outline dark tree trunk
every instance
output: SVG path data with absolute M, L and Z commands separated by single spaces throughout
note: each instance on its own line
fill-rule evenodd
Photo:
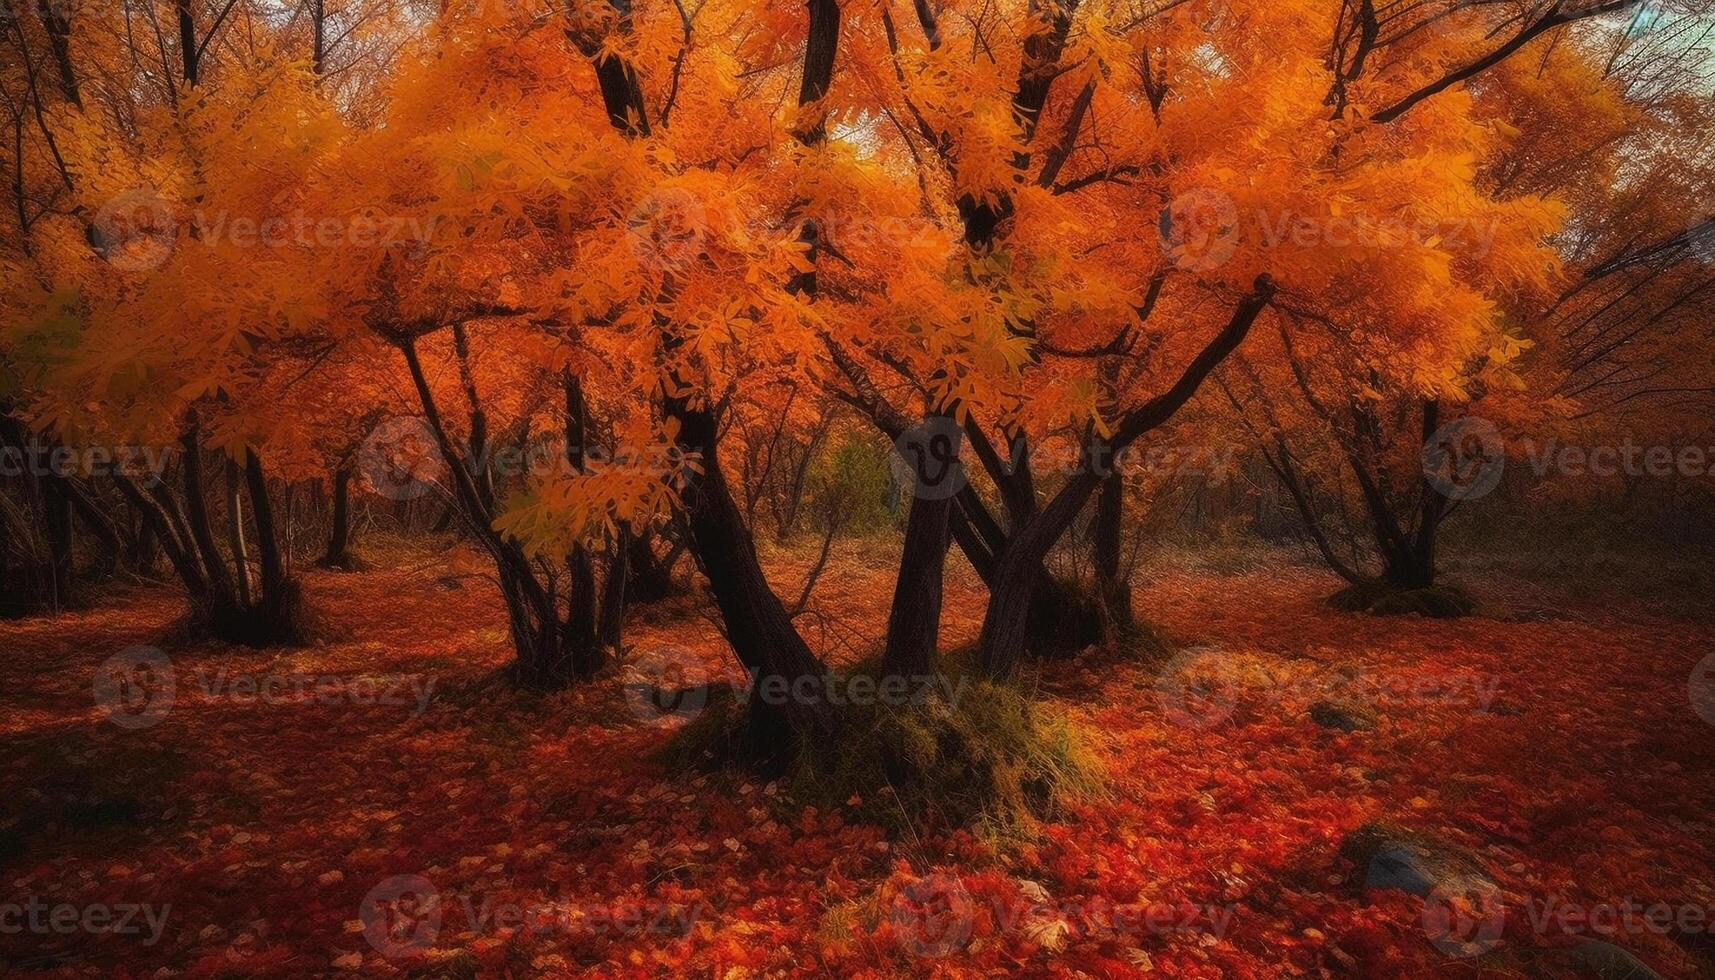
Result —
M 784 685 L 788 691 L 799 678 L 822 678 L 823 668 L 794 627 L 782 603 L 769 586 L 717 456 L 716 421 L 708 408 L 691 408 L 683 399 L 670 397 L 663 400 L 667 416 L 679 421 L 679 447 L 698 456 L 702 472 L 686 474 L 687 521 L 695 550 L 703 566 L 735 652 L 762 692 Z M 761 751 L 783 754 L 791 748 L 787 741 L 794 732 L 820 739 L 830 737 L 836 726 L 831 706 L 820 694 L 819 683 L 805 686 L 818 694 L 812 697 L 756 698 L 751 701 L 751 723 Z
M 51 477 L 44 482 L 43 500 L 51 583 L 50 609 L 56 612 L 72 606 L 75 574 L 75 533 L 73 523 L 73 505 L 63 477 Z
M 1420 502 L 1417 526 L 1411 549 L 1411 569 L 1413 578 L 1424 587 L 1433 586 L 1436 575 L 1436 549 L 1439 526 L 1451 510 L 1451 502 L 1434 488 L 1425 474 L 1420 483 Z M 1423 399 L 1421 407 L 1420 447 L 1428 447 L 1440 425 L 1439 403 L 1435 398 Z
M 252 605 L 253 599 L 249 569 L 249 559 L 244 528 L 244 512 L 241 485 L 243 478 L 238 464 L 227 458 L 224 465 L 225 473 L 229 547 L 233 561 L 238 600 L 241 605 L 248 607 Z
M 568 616 L 565 624 L 564 635 L 574 675 L 580 678 L 588 678 L 598 672 L 605 663 L 606 657 L 598 642 L 600 603 L 592 557 L 586 548 L 580 545 L 574 548 L 567 561 L 569 574 Z
M 646 530 L 643 534 L 628 535 L 625 547 L 627 554 L 626 568 L 628 573 L 627 602 L 645 604 L 659 601 L 673 595 L 674 587 L 670 573 L 661 559 L 654 554 L 652 543 L 653 533 Z
M 663 414 L 678 423 L 677 447 L 698 457 L 701 472 L 686 472 L 684 481 L 690 542 L 706 573 L 733 648 L 764 696 L 752 699 L 749 717 L 755 749 L 782 759 L 791 751 L 794 734 L 827 743 L 836 729 L 836 718 L 825 696 L 768 698 L 769 689 L 806 678 L 819 681 L 824 669 L 795 628 L 781 601 L 769 586 L 719 460 L 717 420 L 707 403 L 695 407 L 683 396 L 671 394 L 663 398 Z M 584 52 L 591 57 L 611 126 L 628 138 L 649 136 L 649 116 L 635 70 L 621 56 L 591 48 Z M 816 100 L 827 88 L 837 50 L 839 11 L 833 0 L 813 0 L 800 105 Z M 670 323 L 659 323 L 663 349 L 669 351 L 678 344 Z M 798 287 L 814 291 L 814 269 L 795 277 Z M 817 138 L 825 130 L 818 118 L 798 138 Z M 668 390 L 688 389 L 682 380 Z M 629 16 L 629 4 L 624 5 L 620 16 Z
M 312 24 L 312 71 L 319 78 L 324 74 L 326 66 L 326 18 L 324 0 L 311 0 L 310 9 Z
M 246 606 L 243 622 L 237 626 L 239 640 L 251 645 L 266 646 L 278 643 L 299 643 L 305 639 L 300 586 L 288 573 L 282 550 L 278 525 L 268 491 L 267 478 L 259 454 L 253 450 L 247 450 L 244 471 L 255 532 L 260 573 L 260 594 Z
M 456 503 L 449 503 L 444 509 L 432 528 L 431 533 L 440 534 L 450 531 L 456 521 L 458 514 L 458 509 Z
M 33 615 L 51 607 L 51 573 L 39 559 L 37 536 L 22 508 L 15 506 L 10 498 L 0 494 L 0 618 L 11 619 Z
M 331 526 L 328 547 L 321 564 L 328 568 L 350 570 L 355 564 L 349 550 L 350 542 L 350 486 L 353 474 L 350 464 L 342 464 L 333 475 Z
M 628 591 L 630 543 L 632 536 L 629 531 L 622 530 L 614 546 L 607 568 L 602 596 L 598 639 L 601 646 L 616 655 L 620 652 L 623 632 L 623 623 Z
M 567 560 L 569 579 L 568 615 L 563 634 L 574 677 L 590 678 L 604 666 L 607 657 L 598 640 L 600 607 L 592 558 L 584 545 L 574 546 Z M 565 425 L 567 461 L 574 475 L 586 472 L 586 451 L 588 435 L 587 406 L 579 377 L 568 371 L 563 378 L 566 420 Z
M 469 529 L 493 560 L 508 614 L 509 630 L 516 656 L 509 672 L 515 681 L 528 687 L 561 688 L 577 676 L 567 646 L 566 626 L 559 618 L 555 596 L 539 580 L 521 548 L 494 530 L 492 502 L 481 479 L 486 467 L 462 456 L 451 439 L 412 339 L 405 339 L 400 346 L 427 423 L 451 475 L 456 503 Z M 481 410 L 467 373 L 466 394 L 473 414 Z M 582 442 L 569 439 L 568 448 Z
M 882 664 L 884 676 L 922 677 L 934 672 L 943 593 L 944 562 L 949 541 L 949 517 L 956 505 L 954 497 L 940 493 L 923 494 L 922 488 L 942 486 L 945 479 L 964 479 L 962 474 L 932 472 L 936 467 L 957 466 L 959 431 L 948 416 L 934 414 L 920 431 L 948 431 L 950 455 L 925 446 L 908 445 L 907 449 L 925 449 L 906 462 L 912 467 L 918 493 L 912 501 L 890 612 Z
M 200 83 L 200 60 L 197 39 L 197 34 L 191 0 L 176 0 L 180 52 L 184 78 L 193 88 Z
M 48 38 L 50 51 L 56 66 L 61 90 L 66 99 L 81 109 L 83 105 L 71 55 L 71 27 L 67 5 L 49 0 L 37 0 L 36 9 Z
M 1086 470 L 1077 473 L 1046 507 L 1013 534 L 998 561 L 983 625 L 980 643 L 985 670 L 993 677 L 1008 677 L 1030 642 L 1029 619 L 1041 580 L 1043 561 L 1097 487 L 1100 479 Z
M 64 481 L 64 488 L 71 502 L 77 518 L 101 544 L 102 573 L 111 574 L 125 559 L 125 549 L 116 525 L 86 484 L 76 478 L 69 478 Z
M 288 581 L 280 547 L 280 541 L 268 490 L 266 477 L 258 454 L 253 450 L 246 453 L 245 472 L 256 531 L 263 593 L 265 597 L 279 594 Z
M 1124 493 L 1124 477 L 1116 465 L 1104 478 L 1097 496 L 1092 533 L 1093 538 L 1092 559 L 1099 595 L 1107 622 L 1110 641 L 1134 625 L 1130 585 L 1121 571 Z
M 200 437 L 200 426 L 193 421 L 182 438 L 184 451 L 183 478 L 185 501 L 184 519 L 188 526 L 189 534 L 202 564 L 209 591 L 208 599 L 212 607 L 229 615 L 237 604 L 233 579 L 216 545 L 207 504 Z
M 1195 394 L 1208 374 L 1239 346 L 1276 291 L 1273 279 L 1265 273 L 1256 279 L 1252 291 L 1238 303 L 1226 327 L 1202 349 L 1169 390 L 1126 413 L 1114 427 L 1114 436 L 1107 444 L 1092 446 L 1090 457 L 1049 502 L 1012 534 L 997 563 L 979 643 L 982 665 L 990 678 L 1008 678 L 1027 647 L 1029 614 L 1038 584 L 1043 560 L 1101 484 L 1101 473 L 1138 438 L 1168 421 Z
M 127 563 L 137 574 L 147 577 L 153 577 L 160 552 L 160 539 L 155 524 L 139 512 L 135 532 L 127 558 Z
M 159 482 L 155 483 L 148 494 L 127 476 L 115 474 L 114 479 L 122 494 L 141 519 L 144 529 L 139 536 L 140 543 L 146 534 L 165 551 L 175 572 L 180 578 L 193 605 L 201 605 L 208 601 L 209 586 L 201 564 L 194 551 L 194 547 L 181 531 L 183 520 L 175 513 L 177 505 Z

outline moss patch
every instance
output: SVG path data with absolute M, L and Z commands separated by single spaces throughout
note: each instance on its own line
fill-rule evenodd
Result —
M 785 787 L 795 800 L 827 808 L 855 806 L 863 818 L 890 828 L 959 827 L 990 837 L 1028 836 L 1040 820 L 1054 818 L 1072 801 L 1100 796 L 1103 786 L 1102 767 L 1092 748 L 1093 739 L 1050 703 L 1032 700 L 1017 686 L 993 683 L 975 676 L 964 657 L 943 657 L 946 673 L 931 681 L 910 680 L 905 697 L 892 703 L 849 704 L 842 708 L 840 737 L 832 746 L 797 745 L 785 765 Z M 711 687 L 706 709 L 682 729 L 657 756 L 670 765 L 716 768 L 755 759 L 747 749 L 746 705 L 739 693 L 725 686 Z M 846 674 L 879 676 L 878 664 L 864 662 Z

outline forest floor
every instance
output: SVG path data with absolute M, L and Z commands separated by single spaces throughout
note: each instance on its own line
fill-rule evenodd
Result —
M 306 650 L 254 651 L 174 640 L 180 604 L 170 591 L 115 590 L 87 612 L 0 625 L 0 973 L 78 976 L 1001 976 L 1561 976 L 1557 951 L 1596 938 L 1629 951 L 1667 977 L 1708 977 L 1715 886 L 1715 626 L 1630 604 L 1556 596 L 1501 576 L 1472 581 L 1483 614 L 1452 622 L 1342 614 L 1320 604 L 1338 582 L 1286 561 L 1147 568 L 1138 576 L 1135 607 L 1173 642 L 1174 658 L 1102 650 L 1040 671 L 1037 693 L 1085 730 L 1107 768 L 1107 789 L 1021 842 L 936 830 L 894 836 L 854 818 L 860 803 L 818 811 L 752 774 L 676 772 L 651 756 L 681 721 L 653 716 L 617 673 L 551 697 L 512 692 L 492 679 L 509 654 L 501 603 L 476 554 L 393 553 L 378 571 L 307 574 L 305 590 L 335 634 Z M 846 663 L 878 647 L 892 581 L 890 553 L 861 542 L 840 545 L 800 625 L 828 658 Z M 1426 835 L 1494 885 L 1478 898 L 1441 902 L 1372 887 L 1342 847 L 1356 828 L 1378 821 Z M 626 640 L 637 650 L 691 650 L 711 677 L 734 671 L 707 604 L 688 596 L 634 611 Z M 108 713 L 99 681 L 142 646 L 162 650 L 174 695 Z M 950 577 L 943 648 L 973 640 L 985 597 L 962 565 Z M 813 555 L 789 550 L 768 559 L 780 592 L 792 596 Z M 1219 676 L 1188 688 L 1173 678 L 1217 668 Z

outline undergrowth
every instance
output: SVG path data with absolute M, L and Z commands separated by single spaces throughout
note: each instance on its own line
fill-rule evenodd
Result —
M 1000 684 L 978 677 L 965 651 L 943 656 L 943 672 L 932 679 L 912 678 L 902 699 L 877 698 L 842 708 L 840 737 L 831 746 L 796 745 L 782 771 L 784 787 L 796 800 L 823 808 L 854 807 L 861 818 L 892 829 L 963 828 L 991 840 L 1029 836 L 1040 822 L 1058 816 L 1070 803 L 1103 795 L 1103 768 L 1093 749 L 1094 739 L 1053 703 L 1031 699 L 1027 684 Z M 710 687 L 706 706 L 659 753 L 670 766 L 711 768 L 748 764 L 745 698 L 728 685 Z M 867 660 L 844 673 L 880 678 L 879 663 Z

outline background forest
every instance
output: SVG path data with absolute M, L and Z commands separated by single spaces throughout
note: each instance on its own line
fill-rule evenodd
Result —
M 1058 976 L 1713 976 L 1715 637 L 1715 8 L 1687 0 L 0 0 L 0 732 L 0 968 L 65 976 L 1053 975 Z

